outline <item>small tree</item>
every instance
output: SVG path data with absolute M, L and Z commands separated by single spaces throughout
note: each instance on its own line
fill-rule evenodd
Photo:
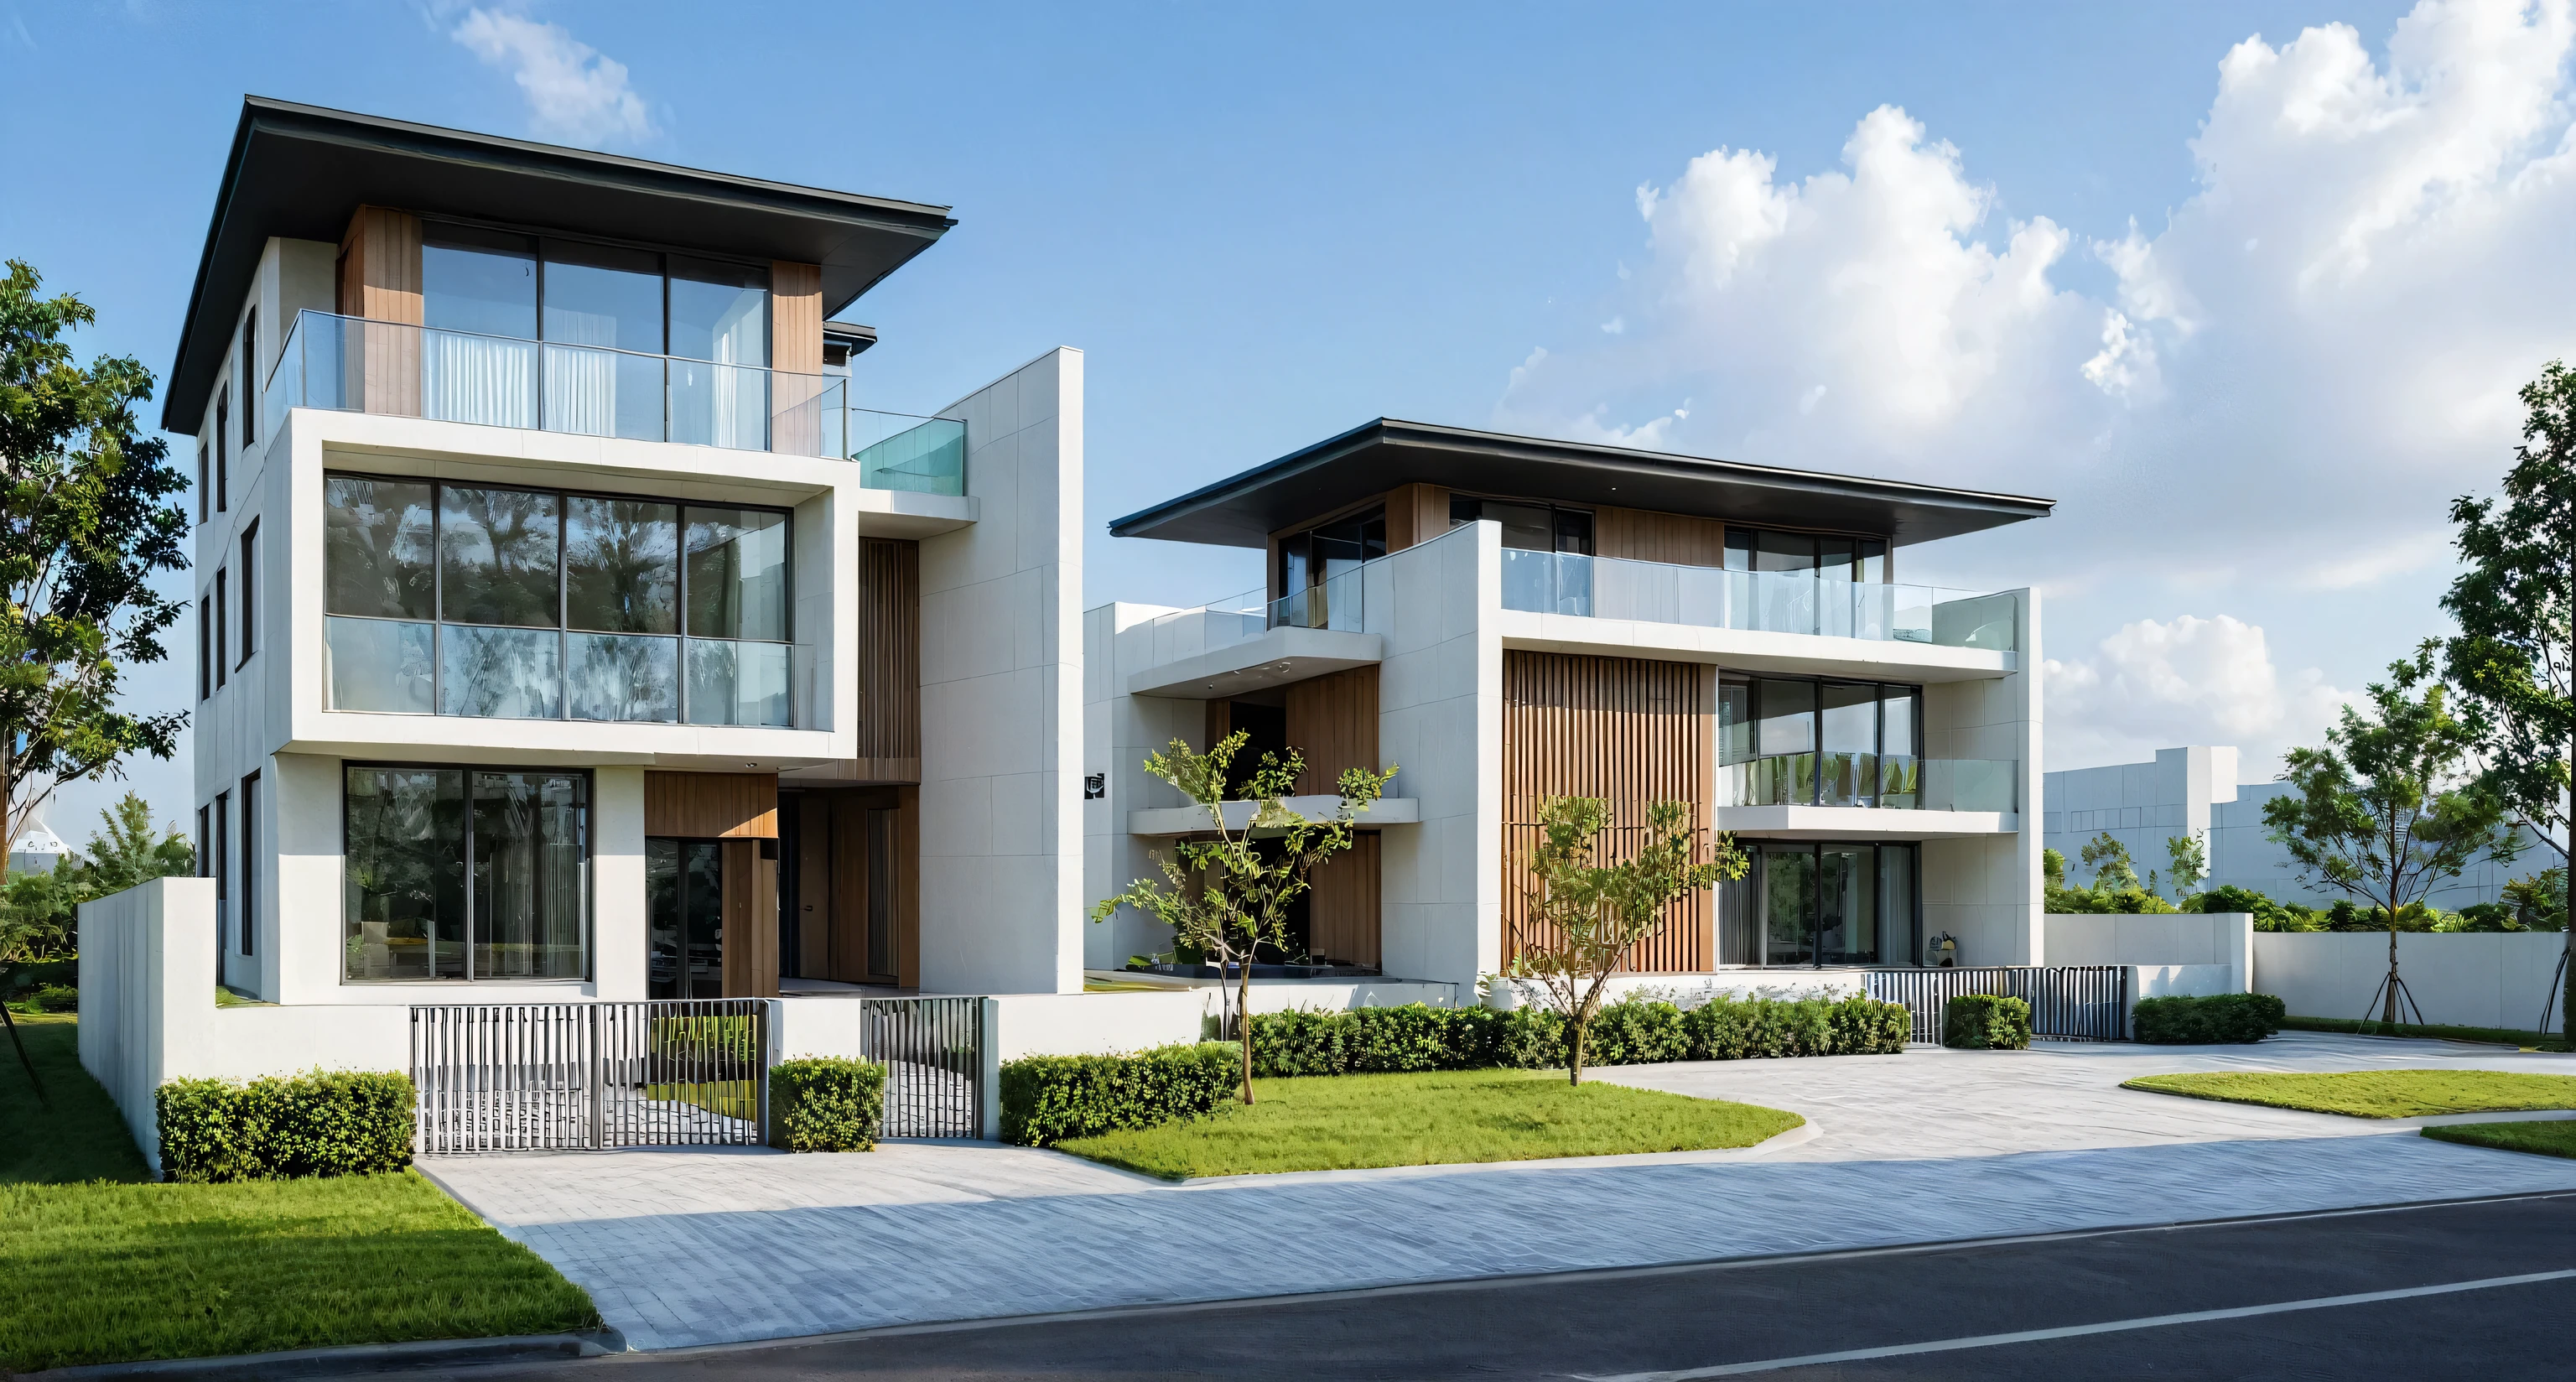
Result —
M 2474 774 L 2475 732 L 2449 711 L 2445 687 L 2434 675 L 2430 644 L 2414 660 L 2391 663 L 2388 680 L 2368 687 L 2369 715 L 2347 704 L 2325 747 L 2291 749 L 2281 777 L 2295 789 L 2263 803 L 2267 830 L 2308 878 L 2386 912 L 2389 969 L 2372 996 L 2382 1004 L 2381 1021 L 2394 1025 L 2405 988 L 2399 969 L 2397 938 L 2403 912 L 2443 881 L 2458 876 L 2482 850 L 2508 862 L 2514 850 L 2503 801 Z
M 1286 953 L 1288 905 L 1307 890 L 1312 869 L 1333 854 L 1349 849 L 1357 817 L 1379 800 L 1396 770 L 1347 769 L 1338 781 L 1338 806 L 1332 818 L 1308 818 L 1285 804 L 1303 770 L 1302 756 L 1292 748 L 1284 758 L 1266 751 L 1248 779 L 1237 779 L 1232 765 L 1249 738 L 1239 730 L 1201 754 L 1179 739 L 1144 760 L 1146 771 L 1176 787 L 1210 816 L 1213 837 L 1179 842 L 1171 855 L 1156 854 L 1162 880 L 1139 879 L 1093 906 L 1092 921 L 1105 922 L 1121 905 L 1134 907 L 1171 927 L 1177 945 L 1202 951 L 1218 962 L 1220 986 L 1231 966 L 1238 987 L 1229 1011 L 1221 1007 L 1221 1023 L 1242 1045 L 1240 1100 L 1247 1105 L 1255 1102 L 1248 1011 L 1250 968 L 1262 946 Z M 1224 807 L 1229 799 L 1252 801 L 1254 809 L 1241 827 L 1228 824 Z
M 2196 893 L 2209 874 L 2205 831 L 2187 831 L 2181 835 L 2167 837 L 2166 846 L 2169 860 L 2168 879 L 2175 891 L 2177 901 L 2184 900 Z
M 2486 781 L 2517 819 L 2568 865 L 2571 763 L 2576 761 L 2576 372 L 2555 360 L 2519 395 L 2527 411 L 2522 443 L 2504 480 L 2501 511 L 2491 500 L 2461 497 L 2452 506 L 2456 545 L 2465 567 L 2442 602 L 2461 630 L 2446 645 L 2446 669 L 2487 761 Z M 2561 910 L 2568 948 L 2561 953 L 2561 1021 L 2572 1036 L 2576 1029 L 2576 910 Z
M 1541 807 L 1541 841 L 1524 862 L 1531 879 L 1526 915 L 1532 923 L 1517 936 L 1511 977 L 1537 981 L 1551 1006 L 1563 1019 L 1570 1084 L 1580 1085 L 1590 1025 L 1599 1012 L 1608 980 L 1623 967 L 1630 949 L 1662 929 L 1667 904 L 1685 893 L 1744 876 L 1750 862 L 1727 835 L 1716 835 L 1707 859 L 1697 859 L 1700 830 L 1689 822 L 1689 809 L 1682 803 L 1661 800 L 1648 805 L 1644 844 L 1633 856 L 1604 865 L 1594 863 L 1599 838 L 1610 820 L 1609 803 L 1596 797 L 1548 798 Z

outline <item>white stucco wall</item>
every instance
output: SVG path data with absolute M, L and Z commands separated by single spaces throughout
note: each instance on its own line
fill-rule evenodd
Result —
M 1082 865 L 1083 654 L 1079 634 L 1084 361 L 1078 351 L 1058 348 L 941 411 L 968 424 L 968 493 L 980 503 L 975 526 L 922 540 L 921 983 L 939 992 L 1079 992 L 1083 954 Z
M 1478 977 L 1501 968 L 1502 646 L 1495 615 L 1500 605 L 1500 527 L 1490 522 L 1467 525 L 1369 565 L 1364 600 L 1364 629 L 1384 638 L 1379 690 L 1381 762 L 1400 769 L 1390 792 L 1419 801 L 1420 825 L 1381 833 L 1381 969 L 1388 976 L 1472 986 Z
M 2397 936 L 2399 971 L 2427 1023 L 2532 1030 L 2552 992 L 2551 984 L 2566 937 L 2557 933 L 2408 933 Z M 2253 989 L 2282 997 L 2291 1015 L 2325 1018 L 2375 1018 L 2379 1010 L 2370 1000 L 2389 966 L 2387 933 L 2258 933 L 2252 937 Z M 2560 1019 L 2553 1008 L 2552 1031 Z
M 2138 915 L 2048 915 L 2045 919 L 2045 947 L 2041 963 L 2065 966 L 2123 965 L 2227 967 L 2244 980 L 2252 974 L 2253 917 L 2240 913 Z
M 1106 796 L 1082 802 L 1083 844 L 1084 966 L 1096 969 L 1119 969 L 1130 955 L 1156 953 L 1170 948 L 1170 929 L 1128 907 L 1103 922 L 1087 922 L 1089 906 L 1139 878 L 1160 878 L 1153 854 L 1170 842 L 1132 835 L 1125 827 L 1130 811 L 1187 805 L 1179 790 L 1149 775 L 1142 766 L 1145 755 L 1165 748 L 1176 738 L 1195 743 L 1205 734 L 1206 702 L 1163 696 L 1130 696 L 1124 689 L 1129 674 L 1197 650 L 1194 646 L 1173 650 L 1170 630 L 1179 625 L 1195 633 L 1199 619 L 1167 618 L 1176 612 L 1166 607 L 1119 603 L 1094 608 L 1084 614 L 1083 773 L 1103 775 Z
M 1937 759 L 2006 760 L 2018 763 L 2018 830 L 2006 835 L 1926 841 L 1922 844 L 1922 933 L 1926 941 L 1944 931 L 1959 938 L 1961 966 L 2038 964 L 2044 947 L 2038 804 L 2043 741 L 2038 674 L 2042 665 L 2040 603 L 2036 590 L 2010 591 L 2017 605 L 2017 671 L 2005 678 L 1927 684 L 1924 688 L 1925 755 Z

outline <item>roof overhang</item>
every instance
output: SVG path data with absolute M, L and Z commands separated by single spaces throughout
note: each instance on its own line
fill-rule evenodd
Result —
M 637 159 L 251 97 L 245 103 L 218 194 L 165 396 L 162 426 L 181 433 L 195 431 L 224 358 L 238 306 L 270 236 L 339 242 L 356 207 L 364 204 L 712 254 L 820 264 L 826 316 L 834 315 L 955 225 L 948 208 L 713 173 Z
M 1265 547 L 1270 534 L 1300 521 L 1320 517 L 1405 483 L 1433 483 L 1461 492 L 1699 516 L 1739 523 L 1882 534 L 1899 545 L 1929 541 L 2050 514 L 2054 500 L 1812 472 L 1625 448 L 1498 434 L 1384 418 L 1110 524 L 1112 535 L 1247 547 Z

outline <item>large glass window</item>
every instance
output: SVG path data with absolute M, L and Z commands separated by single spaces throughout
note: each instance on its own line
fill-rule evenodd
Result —
M 1881 584 L 1887 579 L 1887 542 L 1876 538 L 1729 527 L 1726 532 L 1726 570 L 1750 574 L 1737 588 L 1739 599 L 1749 601 L 1749 626 L 1760 630 L 1843 636 L 1883 637 L 1883 592 L 1867 597 L 1855 591 L 1854 584 Z
M 579 979 L 586 976 L 589 909 L 588 775 L 580 772 L 500 771 L 408 766 L 349 766 L 345 771 L 344 979 L 353 980 Z
M 328 708 L 382 712 L 784 726 L 794 723 L 789 514 L 774 509 L 689 507 L 663 501 L 335 475 L 326 477 L 325 625 Z
M 1911 949 L 1915 925 L 1915 845 L 1909 844 L 1749 842 L 1758 852 L 1752 887 L 1721 890 L 1722 905 L 1759 907 L 1762 954 L 1744 954 L 1743 961 L 1772 965 L 1855 966 L 1915 962 Z M 1725 934 L 1750 937 L 1750 928 L 1728 925 Z
M 722 998 L 722 848 L 716 840 L 646 839 L 648 997 L 653 999 Z
M 524 428 L 536 425 L 538 286 L 534 242 L 527 237 L 435 223 L 425 226 L 422 253 L 424 342 L 423 414 L 431 418 Z
M 768 325 L 768 272 L 746 266 L 674 257 L 670 261 L 669 283 L 670 424 L 671 440 L 746 449 L 762 447 L 768 420 L 767 365 Z
M 1725 805 L 1916 806 L 1920 767 L 1919 688 L 1901 685 L 1780 678 L 1746 679 L 1722 679 L 1719 694 L 1719 752 Z

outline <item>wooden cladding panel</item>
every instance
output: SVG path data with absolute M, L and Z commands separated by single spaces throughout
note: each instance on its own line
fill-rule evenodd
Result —
M 1310 873 L 1308 949 L 1316 956 L 1344 964 L 1372 967 L 1380 965 L 1381 901 L 1380 835 L 1375 832 L 1353 832 L 1352 847 L 1323 861 Z
M 778 260 L 772 264 L 771 283 L 772 333 L 770 366 L 775 369 L 803 374 L 819 374 L 823 367 L 823 310 L 820 266 Z
M 809 901 L 808 929 L 824 939 L 805 943 L 808 974 L 848 983 L 891 983 L 910 989 L 919 985 L 919 815 L 917 786 L 901 786 L 808 792 L 803 801 L 807 879 L 822 875 L 828 881 Z M 885 973 L 871 970 L 868 932 L 875 923 L 888 927 L 893 968 Z M 885 916 L 874 916 L 882 880 Z M 885 880 L 873 877 L 880 866 L 889 873 Z M 882 847 L 873 836 L 882 830 Z
M 1606 557 L 1704 567 L 1725 566 L 1724 525 L 1720 520 L 1637 510 L 1606 507 L 1595 510 L 1595 541 L 1597 554 Z
M 721 843 L 722 891 L 720 899 L 723 935 L 721 971 L 723 997 L 732 998 L 765 998 L 778 996 L 779 948 L 777 860 L 763 856 L 763 844 L 757 839 L 735 838 Z
M 1423 483 L 1400 485 L 1386 496 L 1387 530 L 1387 548 L 1390 553 L 1440 536 L 1449 529 L 1449 492 L 1445 487 Z
M 1379 667 L 1370 664 L 1295 683 L 1286 688 L 1286 741 L 1301 752 L 1305 765 L 1295 790 L 1302 795 L 1334 794 L 1342 771 L 1351 767 L 1379 768 Z
M 727 773 L 647 772 L 645 776 L 645 831 L 646 836 L 707 839 L 777 839 L 777 777 L 770 773 Z
M 833 836 L 833 816 L 824 793 L 807 793 L 802 797 L 796 858 L 797 891 L 802 911 L 799 928 L 799 975 L 823 978 L 837 978 L 833 962 L 835 947 L 833 924 L 836 917 Z
M 919 543 L 909 540 L 868 538 L 861 541 L 859 733 L 859 758 L 919 760 L 921 727 L 920 594 Z
M 1526 926 L 1530 882 L 1523 861 L 1538 842 L 1540 805 L 1549 796 L 1588 796 L 1609 800 L 1613 819 L 1596 856 L 1608 860 L 1632 851 L 1641 842 L 1648 804 L 1663 799 L 1692 804 L 1702 828 L 1711 824 L 1712 670 L 1695 664 L 1506 650 L 1504 657 L 1505 959 Z M 1699 891 L 1669 904 L 1664 927 L 1632 948 L 1624 967 L 1649 973 L 1712 969 L 1716 959 L 1713 896 Z
M 342 340 L 345 395 L 361 401 L 365 412 L 412 417 L 421 414 L 421 333 L 413 328 L 423 322 L 421 223 L 416 215 L 363 205 L 353 215 L 342 242 L 335 304 L 340 314 L 376 322 L 409 324 L 392 326 L 358 324 Z

